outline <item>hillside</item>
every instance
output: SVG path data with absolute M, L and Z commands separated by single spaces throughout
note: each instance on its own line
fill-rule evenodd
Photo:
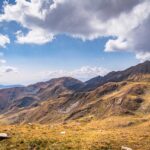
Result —
M 149 73 L 150 66 L 150 62 L 146 62 L 122 71 L 116 72 L 112 72 L 103 77 L 96 77 L 84 83 L 73 78 L 67 77 L 53 79 L 46 82 L 42 82 L 27 86 L 28 87 L 22 87 L 3 89 L 0 90 L 0 133 L 6 133 L 11 137 L 8 139 L 0 140 L 0 149 L 5 150 L 10 150 L 14 149 L 21 150 L 27 149 L 32 150 L 46 150 L 78 150 L 76 149 L 85 150 L 119 150 L 124 147 L 129 148 L 132 150 L 149 150 L 150 130 L 150 71 Z
M 13 123 L 21 123 L 34 122 L 41 123 L 60 122 L 64 122 L 76 119 L 84 118 L 89 117 L 98 119 L 116 115 L 129 115 L 148 114 L 150 111 L 150 62 L 148 61 L 143 63 L 129 68 L 123 71 L 112 72 L 103 77 L 97 77 L 88 81 L 84 83 L 78 80 L 71 78 L 67 77 L 55 79 L 45 82 L 43 82 L 19 88 L 13 88 L 0 90 L 0 98 L 1 116 L 0 118 L 1 122 Z M 87 86 L 92 88 L 88 89 L 87 90 Z M 83 86 L 85 88 L 83 91 Z
M 150 74 L 150 61 L 146 61 L 146 62 L 139 64 L 135 66 L 133 66 L 125 70 L 121 71 L 114 71 L 109 73 L 105 76 L 103 77 L 99 76 L 92 79 L 84 83 L 86 84 L 79 90 L 82 91 L 93 90 L 93 89 L 97 88 L 97 87 L 109 82 L 119 82 L 125 80 L 130 80 L 128 79 L 134 80 L 135 77 L 135 80 L 139 80 L 136 78 L 139 78 L 140 80 L 140 75 Z
M 122 146 L 130 148 L 134 150 L 149 150 L 150 145 L 149 140 L 150 142 L 150 115 L 142 116 L 135 116 L 116 116 L 111 117 L 101 120 L 95 120 L 89 121 L 89 118 L 79 119 L 78 121 L 72 122 L 65 124 L 51 124 L 45 125 L 37 124 L 15 125 L 11 125 L 0 126 L 0 131 L 7 133 L 12 137 L 6 140 L 0 141 L 0 148 L 3 150 L 13 150 L 11 149 L 24 150 L 28 149 L 31 150 L 62 150 L 120 150 Z
M 32 105 L 34 106 L 38 105 L 39 102 L 46 100 L 50 98 L 56 98 L 61 95 L 65 94 L 69 94 L 73 93 L 76 89 L 78 87 L 80 87 L 83 83 L 80 81 L 79 80 L 68 77 L 64 77 L 64 78 L 53 79 L 49 81 L 45 82 L 41 82 L 25 87 L 18 87 L 14 88 L 2 89 L 0 91 L 0 112 L 3 113 L 4 113 L 11 110 L 11 109 L 18 108 L 25 108 Z

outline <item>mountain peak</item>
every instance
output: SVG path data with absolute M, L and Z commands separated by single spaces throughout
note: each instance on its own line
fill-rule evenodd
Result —
M 131 75 L 136 74 L 149 74 L 150 72 L 150 61 L 146 61 L 144 62 L 139 64 L 135 66 L 131 67 L 130 68 L 125 70 L 126 72 L 130 72 Z
M 139 64 L 135 66 L 133 66 L 129 68 L 122 71 L 113 71 L 109 73 L 103 77 L 98 76 L 89 80 L 90 81 L 87 81 L 84 87 L 82 87 L 81 91 L 93 90 L 93 89 L 97 88 L 97 87 L 109 82 L 118 82 L 129 79 L 130 78 L 131 80 L 133 76 L 134 77 L 133 79 L 139 75 L 141 75 L 150 74 L 150 61 L 146 61 L 144 62 Z
M 150 61 L 148 60 L 142 63 L 141 64 L 141 65 L 146 66 L 150 66 Z M 140 64 L 139 63 L 139 65 L 140 65 Z

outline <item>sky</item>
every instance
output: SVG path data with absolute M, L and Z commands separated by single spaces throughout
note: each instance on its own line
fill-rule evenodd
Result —
M 150 0 L 79 0 L 81 1 L 73 0 L 1 0 L 0 3 L 0 84 L 23 84 L 25 85 L 54 78 L 65 76 L 70 76 L 85 81 L 91 78 L 99 75 L 103 76 L 111 71 L 123 70 L 124 69 L 150 59 L 150 29 Z

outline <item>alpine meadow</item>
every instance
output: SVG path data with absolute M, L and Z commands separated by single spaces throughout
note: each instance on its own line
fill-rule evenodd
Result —
M 0 150 L 150 150 L 150 40 L 150 0 L 50 0 L 1 0 L 0 3 Z

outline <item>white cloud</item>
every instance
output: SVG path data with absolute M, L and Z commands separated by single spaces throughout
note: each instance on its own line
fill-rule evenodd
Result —
M 3 84 L 22 84 L 26 85 L 33 84 L 37 82 L 45 81 L 49 80 L 53 78 L 66 77 L 71 77 L 76 78 L 80 80 L 85 81 L 93 77 L 101 75 L 102 76 L 108 73 L 110 71 L 104 68 L 98 67 L 96 67 L 84 66 L 78 69 L 70 70 L 54 70 L 40 71 L 42 72 L 37 71 L 25 70 L 22 68 L 17 69 L 17 68 L 9 66 L 4 65 L 3 67 L 0 67 L 0 76 L 1 80 L 0 83 Z
M 117 38 L 119 39 L 112 39 L 107 42 L 105 46 L 105 51 L 109 51 L 107 52 L 111 51 L 110 52 L 117 50 L 127 50 L 128 48 L 128 44 L 126 40 L 121 38 Z
M 1 66 L 0 67 L 0 75 L 3 76 L 4 76 L 9 73 L 18 73 L 18 69 L 14 67 L 5 65 Z
M 1 81 L 0 79 L 0 84 L 19 84 L 23 82 L 22 80 L 21 82 L 22 77 L 21 79 L 20 71 L 15 67 L 10 66 L 6 65 L 2 65 L 4 66 L 0 66 L 0 75 Z
M 33 0 L 29 1 L 25 0 L 16 0 L 16 4 L 5 4 L 4 9 L 4 14 L 0 14 L 0 21 L 15 21 L 22 25 L 23 27 L 28 29 L 30 31 L 26 34 L 19 32 L 16 34 L 17 42 L 22 44 L 26 43 L 43 44 L 53 40 L 54 36 L 61 34 L 66 34 L 73 37 L 80 38 L 84 40 L 91 40 L 100 37 L 107 37 L 112 36 L 117 39 L 112 39 L 107 42 L 105 48 L 106 51 L 110 51 L 129 50 L 137 54 L 142 53 L 149 53 L 150 51 L 149 38 L 150 40 L 150 32 L 149 28 L 150 24 L 150 0 L 79 0 Z
M 2 76 L 5 76 L 11 73 L 11 75 L 15 73 L 15 74 L 18 73 L 18 69 L 15 67 L 14 67 L 7 65 L 7 61 L 4 59 L 0 59 L 0 73 L 1 79 L 2 81 Z M 8 78 L 7 77 L 7 79 L 8 79 Z
M 0 66 L 4 65 L 6 62 L 6 60 L 4 59 L 0 59 Z
M 146 60 L 150 60 L 150 53 L 148 52 L 141 52 L 136 54 L 136 58 L 140 60 L 142 62 L 144 62 Z
M 4 68 L 4 72 L 6 73 L 15 72 L 13 73 L 18 73 L 18 69 L 14 67 L 10 66 L 5 66 Z
M 4 35 L 0 34 L 0 47 L 5 48 L 7 43 L 8 45 L 10 42 L 10 40 L 7 35 Z
M 39 28 L 39 30 L 32 32 L 34 31 L 30 31 L 27 35 L 25 35 L 20 31 L 19 30 L 16 34 L 17 40 L 17 42 L 22 44 L 26 43 L 31 44 L 29 43 L 33 44 L 37 44 L 40 45 L 48 42 L 52 40 L 53 39 L 53 35 L 48 34 L 50 33 L 47 34 L 44 30 L 40 30 Z
M 109 71 L 106 69 L 99 67 L 92 67 L 88 66 L 85 66 L 81 67 L 81 68 L 69 71 L 62 70 L 46 71 L 42 72 L 40 76 L 42 76 L 42 78 L 46 78 L 47 79 L 52 78 L 56 78 L 66 76 L 68 76 L 84 80 L 90 79 L 90 78 L 101 75 L 102 76 L 108 73 Z

